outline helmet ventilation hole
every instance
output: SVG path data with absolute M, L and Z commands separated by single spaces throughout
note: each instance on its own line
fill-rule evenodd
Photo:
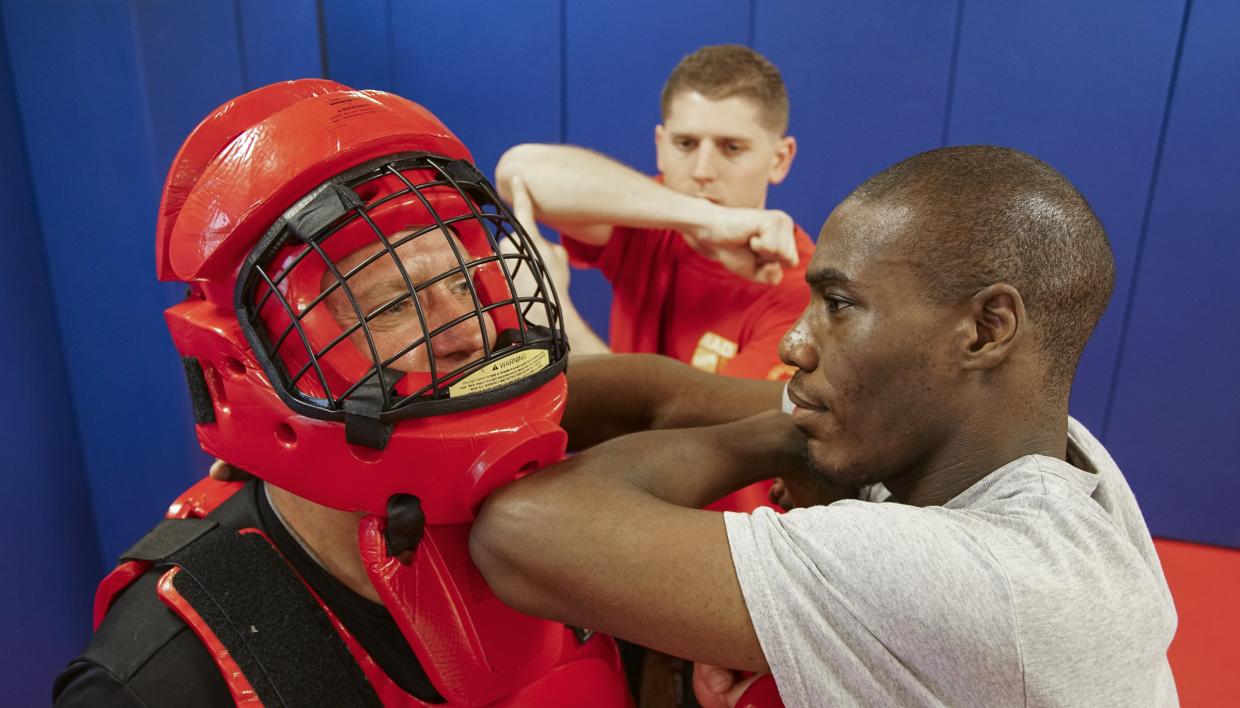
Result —
M 288 423 L 279 423 L 275 429 L 275 436 L 278 442 L 283 446 L 291 448 L 296 446 L 297 442 L 297 436 L 295 430 Z
M 233 357 L 225 357 L 224 362 L 224 370 L 231 376 L 236 377 L 244 375 L 245 371 L 245 366 L 241 361 Z

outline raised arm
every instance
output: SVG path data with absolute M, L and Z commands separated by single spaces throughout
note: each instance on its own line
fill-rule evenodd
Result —
M 779 281 L 782 265 L 796 265 L 797 257 L 792 219 L 783 211 L 719 206 L 707 200 L 677 192 L 609 158 L 582 148 L 564 145 L 526 144 L 509 149 L 502 157 L 496 169 L 496 184 L 502 196 L 512 201 L 511 178 L 519 175 L 530 195 L 536 218 L 574 239 L 592 245 L 605 245 L 612 237 L 615 226 L 680 230 L 692 246 L 742 276 L 765 282 Z

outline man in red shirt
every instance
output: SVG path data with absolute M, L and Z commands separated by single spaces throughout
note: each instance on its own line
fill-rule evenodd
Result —
M 575 353 L 632 352 L 664 354 L 709 372 L 752 379 L 783 379 L 792 373 L 778 357 L 779 342 L 808 304 L 809 294 L 802 282 L 814 245 L 785 212 L 765 209 L 768 187 L 785 179 L 796 152 L 796 140 L 787 134 L 789 108 L 786 89 L 777 68 L 752 49 L 736 45 L 707 46 L 685 57 L 671 73 L 661 96 L 662 123 L 654 128 L 659 177 L 652 179 L 598 153 L 568 145 L 521 144 L 507 151 L 496 168 L 496 184 L 532 237 L 538 239 L 535 218 L 560 231 L 563 247 L 538 240 L 564 307 L 565 329 Z M 589 327 L 568 298 L 568 256 L 576 265 L 600 268 L 613 289 L 609 348 Z M 763 482 L 731 494 L 710 507 L 715 510 L 750 511 L 769 502 L 770 482 Z M 651 688 L 672 667 L 654 653 L 646 655 L 639 703 L 652 704 L 663 693 Z
M 602 342 L 566 302 L 568 334 L 576 352 L 652 352 L 670 356 L 707 371 L 748 378 L 784 379 L 788 372 L 777 356 L 778 342 L 807 304 L 807 294 L 800 283 L 814 244 L 784 212 L 764 209 L 768 186 L 784 180 L 796 151 L 796 140 L 787 134 L 788 98 L 777 68 L 753 50 L 736 44 L 705 47 L 684 58 L 669 77 L 662 94 L 662 123 L 654 129 L 660 177 L 653 180 L 597 153 L 567 145 L 519 145 L 506 152 L 496 169 L 499 192 L 522 209 L 526 191 L 534 217 L 560 230 L 568 257 L 577 265 L 598 267 L 613 285 L 610 348 Z M 783 256 L 784 272 L 767 256 L 773 249 Z M 567 292 L 566 283 L 558 282 L 562 298 Z

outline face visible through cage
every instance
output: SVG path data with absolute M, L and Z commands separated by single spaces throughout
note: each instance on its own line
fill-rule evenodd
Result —
M 461 267 L 456 254 L 470 257 L 458 237 L 433 226 L 395 233 L 394 240 L 403 244 L 388 251 L 383 245 L 355 251 L 322 275 L 321 289 L 328 294 L 325 303 L 339 327 L 352 333 L 347 338 L 357 351 L 369 354 L 370 346 L 383 366 L 402 373 L 431 372 L 433 366 L 440 376 L 451 374 L 481 360 L 496 342 L 496 329 L 492 314 L 475 305 L 474 268 Z M 425 333 L 432 333 L 428 346 Z
M 333 419 L 352 402 L 364 401 L 370 416 L 395 418 L 425 415 L 472 407 L 467 399 L 498 390 L 520 388 L 521 381 L 543 382 L 560 369 L 567 350 L 554 295 L 537 254 L 480 175 L 466 186 L 440 163 L 425 160 L 413 170 L 390 162 L 351 182 L 347 192 L 333 185 L 336 202 L 323 199 L 324 190 L 301 208 L 311 212 L 316 227 L 266 244 L 267 259 L 260 256 L 241 287 L 251 300 L 246 309 L 262 364 L 284 388 L 281 395 L 302 414 Z M 528 322 L 535 310 L 552 327 L 537 327 Z M 514 296 L 515 282 L 531 283 Z M 497 398 L 491 393 L 477 406 Z

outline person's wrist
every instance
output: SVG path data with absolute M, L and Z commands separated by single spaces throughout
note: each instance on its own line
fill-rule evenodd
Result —
M 728 221 L 731 216 L 729 208 L 714 203 L 704 198 L 681 195 L 685 202 L 685 208 L 680 211 L 684 219 L 678 230 L 690 237 L 690 241 L 698 248 L 705 247 L 717 239 L 718 234 L 726 232 Z
M 805 436 L 792 422 L 790 416 L 778 411 L 770 411 L 733 423 L 717 426 L 717 444 L 740 463 L 741 467 L 753 477 L 752 482 L 787 474 L 803 475 L 805 464 Z

